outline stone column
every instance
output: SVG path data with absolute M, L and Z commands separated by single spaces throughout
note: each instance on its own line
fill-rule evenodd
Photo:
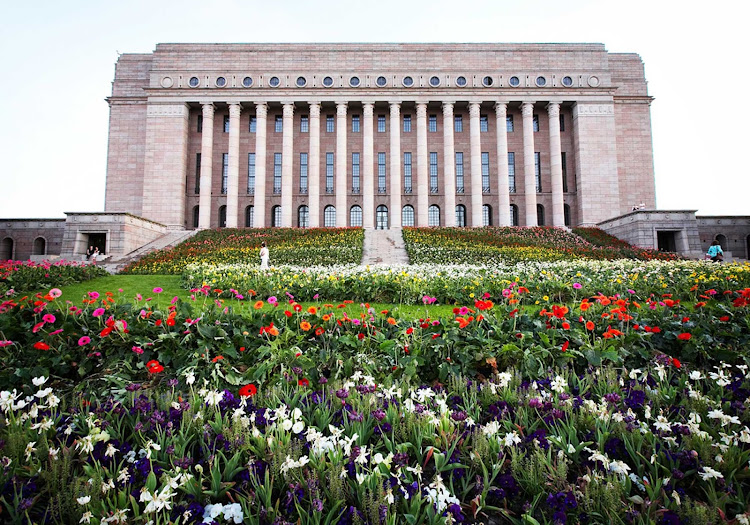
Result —
M 498 101 L 495 105 L 497 129 L 497 137 L 496 141 L 497 145 L 498 183 L 499 226 L 511 226 L 510 209 L 509 186 L 508 152 L 507 139 L 507 103 Z
M 212 173 L 213 137 L 214 116 L 215 108 L 212 103 L 204 103 L 202 106 L 202 114 L 203 118 L 201 144 L 200 183 L 199 208 L 199 229 L 206 229 L 210 228 L 211 215 Z
M 336 142 L 336 151 L 335 155 L 336 161 L 335 181 L 336 227 L 346 227 L 348 222 L 347 197 L 347 114 L 348 102 L 337 102 Z
M 400 136 L 401 132 L 400 113 L 400 102 L 390 102 L 390 200 L 389 227 L 397 228 L 401 228 L 401 196 L 402 192 L 401 177 L 401 159 Z
M 237 228 L 238 224 L 239 174 L 239 149 L 240 119 L 241 107 L 239 103 L 229 103 L 230 124 L 229 131 L 228 166 L 227 198 L 226 217 L 226 227 L 231 228 Z
M 550 102 L 547 106 L 549 121 L 550 151 L 551 184 L 552 198 L 552 225 L 558 227 L 564 227 L 564 205 L 563 186 L 560 131 L 560 102 Z
M 470 143 L 471 161 L 471 220 L 470 225 L 473 227 L 482 227 L 482 212 L 483 190 L 481 167 L 481 142 L 480 119 L 480 103 L 470 103 Z
M 523 123 L 524 163 L 524 181 L 525 203 L 525 226 L 537 226 L 537 208 L 535 170 L 534 147 L 533 116 L 534 103 L 529 102 L 522 103 Z
M 320 226 L 320 110 L 321 108 L 320 103 L 310 103 L 309 142 L 308 183 L 309 201 L 309 224 L 311 228 L 316 228 Z
M 374 104 L 371 102 L 363 102 L 363 148 L 361 168 L 362 178 L 363 204 L 363 227 L 372 229 L 374 226 L 374 198 L 373 155 L 374 149 L 373 128 L 374 124 L 373 120 Z
M 444 139 L 443 166 L 444 178 L 442 185 L 445 190 L 445 195 L 444 199 L 446 211 L 445 216 L 444 225 L 448 227 L 454 227 L 456 223 L 455 209 L 456 205 L 455 153 L 454 136 L 454 102 L 443 102 L 443 121 Z
M 294 124 L 293 119 L 294 107 L 294 103 L 284 103 L 283 108 L 282 137 L 282 169 L 281 192 L 281 227 L 291 227 L 292 223 L 293 191 L 293 140 Z
M 423 227 L 428 225 L 428 212 L 430 187 L 427 142 L 427 104 L 421 102 L 416 104 L 417 124 L 417 222 L 417 226 Z
M 266 221 L 266 150 L 267 114 L 268 109 L 266 103 L 256 103 L 256 182 L 254 201 L 254 227 L 259 228 L 266 228 Z

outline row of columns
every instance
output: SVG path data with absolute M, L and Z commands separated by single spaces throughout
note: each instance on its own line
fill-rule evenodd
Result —
M 363 200 L 363 227 L 374 227 L 374 197 L 375 193 L 373 121 L 374 102 L 363 102 L 363 147 L 361 169 Z M 199 210 L 199 228 L 210 228 L 214 105 L 206 102 L 202 105 L 203 125 L 201 152 Z M 416 165 L 417 197 L 417 226 L 428 225 L 428 200 L 430 192 L 429 164 L 427 141 L 427 103 L 416 103 L 417 151 Z M 549 102 L 547 108 L 549 121 L 552 206 L 552 225 L 564 227 L 564 211 L 560 129 L 559 121 L 560 102 Z M 525 101 L 522 105 L 523 125 L 523 171 L 526 225 L 537 225 L 536 175 L 534 152 L 533 103 Z M 310 227 L 320 227 L 320 103 L 310 103 L 309 114 L 308 190 Z M 282 123 L 281 226 L 293 226 L 293 125 L 294 103 L 284 103 Z M 240 103 L 229 103 L 229 137 L 226 227 L 238 227 L 239 171 Z M 335 195 L 337 226 L 346 226 L 347 220 L 347 102 L 337 102 L 335 182 Z M 480 103 L 470 103 L 470 171 L 471 226 L 482 226 L 483 191 L 481 169 Z M 391 227 L 401 227 L 402 170 L 400 140 L 400 102 L 390 102 L 390 187 Z M 456 187 L 455 183 L 454 102 L 443 102 L 444 162 L 445 226 L 455 226 Z M 500 226 L 510 225 L 510 199 L 508 177 L 507 102 L 496 102 L 495 107 L 496 114 L 499 211 Z M 256 106 L 256 119 L 255 212 L 256 227 L 265 227 L 267 105 L 259 102 Z

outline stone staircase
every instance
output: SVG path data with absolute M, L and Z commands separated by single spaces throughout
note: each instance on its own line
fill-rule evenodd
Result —
M 410 263 L 404 245 L 401 228 L 395 228 L 379 230 L 366 228 L 364 231 L 364 236 L 362 265 L 405 265 Z
M 154 251 L 173 247 L 195 235 L 201 230 L 193 229 L 195 230 L 172 230 L 135 250 L 127 254 L 101 264 L 102 267 L 111 274 L 113 274 L 121 270 L 129 264 Z

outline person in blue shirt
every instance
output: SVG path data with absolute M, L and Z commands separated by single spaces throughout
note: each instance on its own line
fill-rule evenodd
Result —
M 710 258 L 712 262 L 719 262 L 723 261 L 723 251 L 718 240 L 714 240 L 711 245 L 708 249 L 707 254 L 707 258 Z

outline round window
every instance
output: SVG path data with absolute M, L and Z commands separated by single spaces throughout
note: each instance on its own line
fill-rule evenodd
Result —
M 189 79 L 189 86 L 192 87 L 198 87 L 200 82 L 198 78 L 194 76 Z
M 432 87 L 436 87 L 440 85 L 440 81 L 439 77 L 435 76 L 432 76 L 429 81 L 429 82 Z
M 588 80 L 588 84 L 592 87 L 598 87 L 600 83 L 600 81 L 598 77 L 596 76 L 590 76 Z
M 460 87 L 462 87 L 466 86 L 467 82 L 466 78 L 464 76 L 460 76 L 456 78 L 456 85 Z
M 488 87 L 492 86 L 493 85 L 493 81 L 492 77 L 488 76 L 485 76 L 482 81 L 483 86 Z
M 376 80 L 376 85 L 380 87 L 384 87 L 387 83 L 386 77 L 382 76 L 379 76 Z
M 566 76 L 562 78 L 562 85 L 566 87 L 570 87 L 573 85 L 573 81 L 571 77 L 570 76 Z
M 324 87 L 330 87 L 333 85 L 333 81 L 332 77 L 328 76 L 327 76 L 325 77 L 324 77 L 322 82 Z
M 301 76 L 296 79 L 296 85 L 299 87 L 303 87 L 305 86 L 307 82 L 305 77 Z
M 354 76 L 350 78 L 349 82 L 350 86 L 355 87 L 359 86 L 360 85 L 360 81 L 359 77 L 355 76 Z
M 172 87 L 173 83 L 173 81 L 171 77 L 163 77 L 161 81 L 161 85 L 162 87 L 167 88 Z
M 412 86 L 414 82 L 412 77 L 410 76 L 406 76 L 403 80 L 403 85 L 406 87 L 410 87 Z
M 226 86 L 226 78 L 224 77 L 217 77 L 215 83 L 217 87 L 222 87 Z
M 280 84 L 280 79 L 276 76 L 274 76 L 269 79 L 269 85 L 272 87 L 278 87 Z
M 547 82 L 545 77 L 541 76 L 538 76 L 535 81 L 535 82 L 538 87 L 542 87 L 546 85 Z
M 245 76 L 242 81 L 242 85 L 247 88 L 252 86 L 253 81 L 252 77 L 248 76 Z
M 511 76 L 509 80 L 509 85 L 513 87 L 518 87 L 520 84 L 520 79 L 516 76 Z

